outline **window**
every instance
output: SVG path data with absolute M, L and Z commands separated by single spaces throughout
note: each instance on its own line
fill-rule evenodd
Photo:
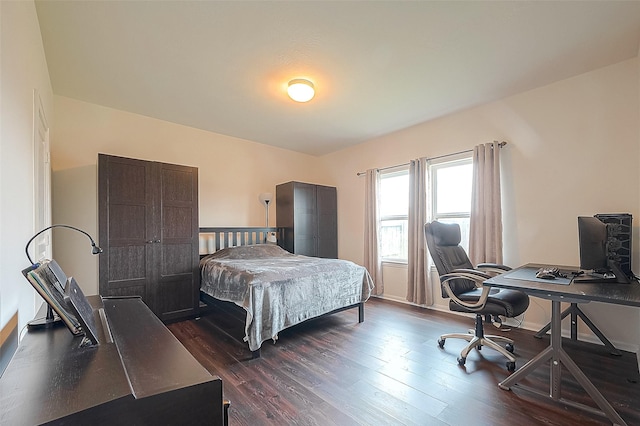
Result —
M 462 240 L 461 244 L 468 253 L 470 216 L 473 173 L 472 158 L 463 159 L 435 164 L 431 164 L 432 194 L 432 219 L 445 223 L 456 223 L 460 224 Z
M 383 172 L 380 176 L 380 191 L 379 196 L 380 218 L 380 256 L 383 261 L 398 262 L 407 262 L 408 254 L 408 220 L 409 198 L 409 171 L 406 166 L 401 169 L 395 169 Z
M 472 158 L 469 156 L 453 161 L 442 162 L 430 165 L 432 211 L 430 213 L 430 220 L 438 220 L 445 223 L 459 223 L 461 230 L 462 238 L 461 245 L 468 251 L 471 199 L 473 173 Z M 380 256 L 382 261 L 404 263 L 408 262 L 408 222 L 409 200 L 409 166 L 402 166 L 385 171 L 380 174 L 379 200 L 380 216 Z

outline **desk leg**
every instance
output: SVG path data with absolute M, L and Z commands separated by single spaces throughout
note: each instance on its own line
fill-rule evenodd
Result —
M 571 314 L 572 316 L 572 336 L 573 334 L 574 326 L 573 309 L 574 304 L 572 303 L 569 307 L 562 312 L 561 316 L 561 320 L 562 320 L 567 316 Z M 547 332 L 551 329 L 552 324 L 551 320 L 547 325 L 538 331 L 534 336 L 536 338 L 541 338 L 545 336 Z
M 561 303 L 554 300 L 552 303 L 552 316 L 551 321 L 552 325 L 551 332 L 551 340 L 552 356 L 550 380 L 550 397 L 556 400 L 561 399 L 561 358 L 562 344 L 561 321 L 562 321 L 560 311 Z
M 580 310 L 576 303 L 571 303 L 571 307 L 575 309 L 571 309 L 571 340 L 577 341 L 578 337 L 577 338 L 578 318 L 578 312 L 580 312 Z
M 562 317 L 560 311 L 560 303 L 552 301 L 552 319 L 549 324 L 551 331 L 551 344 L 541 352 L 503 381 L 499 383 L 499 387 L 505 390 L 510 390 L 510 388 L 533 371 L 550 360 L 552 360 L 550 375 L 550 389 L 549 396 L 555 399 L 559 399 L 559 391 L 561 372 L 559 356 L 557 352 L 558 345 L 561 345 L 561 334 L 554 331 L 560 329 Z
M 585 408 L 597 414 L 604 414 L 612 421 L 614 425 L 626 425 L 625 421 L 620 416 L 593 384 L 563 349 L 560 353 L 562 362 L 567 368 L 571 374 L 575 377 L 578 382 L 602 411 L 601 413 L 595 410 L 590 407 L 575 403 L 569 404 L 580 408 Z
M 561 325 L 562 315 L 560 309 L 561 305 L 560 301 L 552 300 L 551 343 L 548 347 L 507 378 L 498 384 L 501 389 L 509 390 L 519 381 L 541 365 L 551 359 L 550 372 L 550 388 L 549 397 L 564 404 L 596 414 L 607 416 L 615 425 L 627 425 L 624 421 L 588 378 L 562 348 Z M 583 404 L 563 399 L 561 395 L 561 365 L 564 365 L 598 406 L 600 410 Z M 540 392 L 520 385 L 521 388 L 540 394 Z
M 579 316 L 583 321 L 601 341 L 607 348 L 612 355 L 621 356 L 622 354 L 606 337 L 599 329 L 584 313 L 576 304 L 575 309 L 578 318 Z
M 570 315 L 571 321 L 571 340 L 578 340 L 577 330 L 578 318 L 582 319 L 583 321 L 609 350 L 612 355 L 620 356 L 621 352 L 610 342 L 598 328 L 586 315 L 579 307 L 577 303 L 571 303 L 569 307 L 562 312 L 561 316 L 561 320 Z M 542 338 L 551 328 L 552 325 L 550 321 L 548 324 L 537 332 L 533 337 Z
M 516 385 L 519 381 L 541 365 L 547 362 L 553 355 L 551 346 L 548 347 L 529 361 L 526 364 L 519 368 L 507 378 L 498 384 L 501 389 L 510 391 L 512 386 Z

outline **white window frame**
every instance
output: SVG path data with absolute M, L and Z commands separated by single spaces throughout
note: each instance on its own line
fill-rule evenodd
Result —
M 38 91 L 34 89 L 33 96 L 34 107 L 33 128 L 33 146 L 34 152 L 33 161 L 34 182 L 33 199 L 34 205 L 33 228 L 35 233 L 51 224 L 52 211 L 51 200 L 51 180 L 49 128 L 41 98 Z M 52 258 L 52 252 L 50 230 L 37 238 L 32 245 L 33 249 L 31 253 L 32 258 L 37 261 L 47 258 Z
M 461 154 L 453 159 L 448 159 L 430 163 L 431 197 L 431 212 L 430 212 L 432 220 L 439 220 L 445 222 L 455 219 L 470 219 L 470 211 L 453 212 L 445 213 L 438 213 L 437 202 L 438 199 L 437 194 L 437 171 L 444 169 L 468 164 L 471 165 L 473 160 L 472 153 Z M 461 245 L 468 251 L 469 240 L 467 233 L 463 231 Z
M 381 182 L 385 178 L 394 177 L 404 175 L 409 175 L 409 165 L 404 165 L 402 166 L 394 167 L 380 172 L 379 178 Z M 408 226 L 408 213 L 409 207 L 407 204 L 407 215 L 388 215 L 384 216 L 380 215 L 379 220 L 379 229 L 382 229 L 382 221 L 401 220 L 405 220 L 407 228 Z M 404 264 L 408 264 L 408 258 L 390 257 L 383 257 L 381 254 L 381 262 L 383 263 Z M 409 190 L 407 186 L 407 194 Z
M 38 91 L 34 89 L 33 94 L 33 201 L 34 208 L 32 220 L 34 233 L 51 225 L 52 217 L 51 188 L 50 143 L 50 132 L 42 100 Z M 51 231 L 47 231 L 36 238 L 30 248 L 30 255 L 34 261 L 39 261 L 45 258 L 52 259 L 52 252 Z M 35 313 L 43 303 L 42 298 L 34 291 L 33 307 Z
M 442 169 L 464 165 L 472 165 L 472 153 L 465 153 L 453 157 L 448 157 L 439 161 L 430 161 L 429 166 L 430 192 L 429 196 L 431 200 L 429 203 L 431 205 L 430 220 L 439 220 L 447 222 L 453 219 L 466 219 L 470 220 L 470 211 L 442 213 L 438 214 L 437 203 L 437 172 Z M 409 175 L 409 165 L 404 165 L 385 170 L 380 172 L 379 177 L 381 181 L 386 178 L 402 175 Z M 409 206 L 407 204 L 407 215 L 380 215 L 378 225 L 380 230 L 384 221 L 403 220 L 408 225 Z M 388 257 L 381 256 L 382 263 L 403 264 L 408 264 L 408 258 Z M 468 250 L 468 234 L 463 230 L 463 240 L 460 244 Z

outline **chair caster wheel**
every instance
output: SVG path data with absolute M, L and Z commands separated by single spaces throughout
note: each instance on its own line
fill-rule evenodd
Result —
M 466 358 L 462 357 L 458 357 L 457 359 L 458 363 L 460 366 L 464 366 L 466 362 Z
M 513 353 L 514 351 L 514 345 L 510 343 L 509 343 L 505 345 L 505 348 L 508 352 Z
M 515 362 L 507 362 L 506 364 L 508 372 L 514 372 L 515 370 Z
M 446 339 L 438 339 L 438 346 L 442 349 L 444 348 L 445 340 Z

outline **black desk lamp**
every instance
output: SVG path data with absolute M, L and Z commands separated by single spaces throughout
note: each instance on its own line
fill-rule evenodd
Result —
M 27 243 L 25 247 L 25 252 L 28 259 L 31 264 L 31 266 L 35 268 L 38 264 L 33 262 L 29 253 L 29 247 L 32 241 L 45 231 L 54 228 L 59 227 L 71 229 L 86 235 L 90 240 L 92 248 L 92 254 L 96 255 L 102 253 L 103 250 L 98 246 L 96 244 L 92 237 L 86 232 L 73 226 L 62 224 L 54 224 L 43 229 L 36 233 Z M 54 326 L 57 323 L 62 321 L 55 318 L 53 310 L 50 304 L 47 302 L 47 313 L 46 318 L 39 320 L 35 320 L 28 323 L 29 328 L 37 328 L 42 327 L 46 328 Z M 52 271 L 56 276 L 58 271 Z M 60 269 L 59 273 L 64 274 Z

